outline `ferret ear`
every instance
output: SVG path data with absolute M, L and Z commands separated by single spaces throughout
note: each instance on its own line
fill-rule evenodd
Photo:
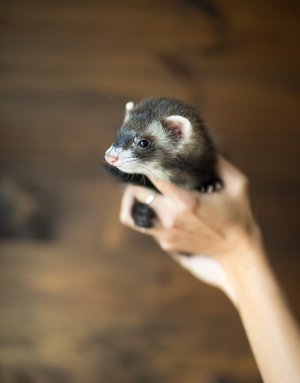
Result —
M 164 128 L 171 132 L 172 136 L 176 139 L 183 143 L 187 142 L 189 139 L 192 133 L 192 126 L 189 120 L 186 118 L 182 116 L 178 115 L 174 115 L 166 118 L 162 121 Z
M 125 106 L 125 117 L 124 122 L 125 122 L 129 119 L 130 115 L 130 113 L 134 107 L 134 102 L 130 101 L 131 102 L 127 102 Z
M 134 102 L 130 101 L 126 103 L 125 108 L 127 112 L 130 112 L 134 107 Z

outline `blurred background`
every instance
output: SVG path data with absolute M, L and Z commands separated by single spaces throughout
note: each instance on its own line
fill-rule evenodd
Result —
M 298 317 L 300 313 L 299 286 L 299 194 L 300 188 L 299 69 L 299 2 L 288 0 L 173 0 L 113 1 L 81 0 L 9 0 L 0 2 L 0 382 L 33 383 L 61 382 L 108 383 L 252 383 L 262 382 L 236 311 L 223 294 L 211 287 L 202 284 L 176 265 L 151 239 L 121 226 L 118 219 L 121 188 L 101 168 L 104 152 L 111 143 L 122 121 L 125 102 L 151 96 L 172 96 L 196 105 L 224 151 L 250 178 L 255 212 L 262 227 L 273 266 Z

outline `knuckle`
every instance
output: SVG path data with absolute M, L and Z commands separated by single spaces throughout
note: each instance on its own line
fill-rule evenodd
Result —
M 123 212 L 121 212 L 119 218 L 120 221 L 123 225 L 128 226 L 129 224 L 129 223 L 128 219 L 127 214 L 126 214 Z
M 248 193 L 249 186 L 249 182 L 246 176 L 242 175 L 244 176 L 241 176 L 237 179 L 236 180 L 232 188 L 232 195 L 237 197 L 242 196 Z
M 249 187 L 249 181 L 247 177 L 245 176 L 243 176 L 240 181 L 239 190 L 239 191 L 243 193 L 248 191 Z
M 188 199 L 190 200 L 183 201 L 178 204 L 178 211 L 182 214 L 188 214 L 193 213 L 195 212 L 197 208 L 197 204 L 195 200 L 196 199 Z
M 165 225 L 165 228 L 169 230 L 175 228 L 176 226 L 176 217 L 173 216 L 171 217 L 166 221 L 164 227 Z
M 120 222 L 123 224 L 125 224 L 126 221 L 125 218 L 124 214 L 121 213 L 119 217 Z
M 174 246 L 173 246 L 172 242 L 167 239 L 164 239 L 160 241 L 160 245 L 163 250 L 166 251 L 172 251 L 174 250 Z
M 166 251 L 171 252 L 176 250 L 178 243 L 178 236 L 176 232 L 172 231 L 167 231 L 161 239 L 160 242 L 161 247 Z
M 161 248 L 166 251 L 173 251 L 174 249 L 174 238 L 172 238 L 173 236 L 169 234 L 168 234 L 161 238 L 159 242 Z

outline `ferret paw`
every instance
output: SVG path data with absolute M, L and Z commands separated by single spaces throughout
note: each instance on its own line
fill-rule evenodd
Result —
M 137 226 L 145 228 L 150 228 L 154 226 L 154 220 L 156 216 L 154 211 L 151 207 L 146 204 L 140 202 L 136 199 L 135 198 L 132 208 L 131 214 L 135 224 Z
M 203 193 L 211 194 L 213 193 L 221 190 L 223 186 L 223 184 L 221 180 L 215 180 L 217 181 L 210 182 L 201 186 L 200 191 Z

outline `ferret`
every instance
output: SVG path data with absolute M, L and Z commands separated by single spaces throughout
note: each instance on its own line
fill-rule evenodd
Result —
M 194 107 L 175 99 L 167 98 L 147 98 L 136 104 L 130 101 L 126 104 L 124 121 L 113 143 L 105 153 L 106 169 L 122 181 L 148 187 L 159 192 L 147 177 L 152 177 L 169 181 L 187 189 L 193 189 L 209 193 L 221 189 L 222 183 L 216 171 L 216 149 L 208 130 Z M 152 208 L 148 205 L 135 200 L 132 209 L 132 217 L 137 226 L 148 228 L 154 226 L 155 214 Z

